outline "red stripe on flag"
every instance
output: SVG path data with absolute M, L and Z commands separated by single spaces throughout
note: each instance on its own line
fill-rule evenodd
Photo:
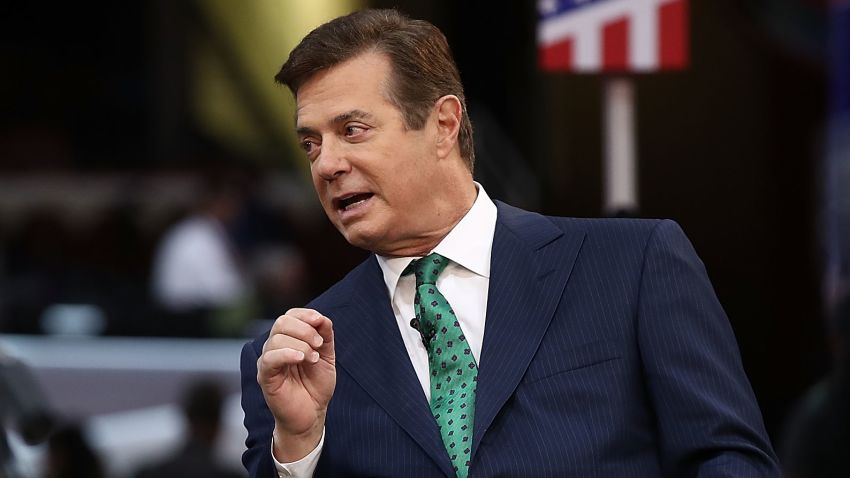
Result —
M 603 63 L 603 70 L 626 70 L 628 67 L 628 40 L 630 27 L 628 18 L 623 18 L 604 25 L 602 35 Z
M 659 7 L 659 65 L 661 69 L 682 69 L 688 66 L 688 5 L 687 0 L 676 0 Z
M 558 71 L 568 71 L 572 69 L 573 59 L 573 44 L 572 39 L 566 39 L 539 49 L 539 62 L 540 66 L 543 70 Z

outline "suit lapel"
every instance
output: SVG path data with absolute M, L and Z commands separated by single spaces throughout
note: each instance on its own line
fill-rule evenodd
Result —
M 584 238 L 584 231 L 563 232 L 543 216 L 514 208 L 498 202 L 498 216 L 491 257 L 491 270 L 485 331 L 481 355 L 476 396 L 476 406 L 472 453 L 474 457 L 483 436 L 506 401 L 514 392 L 533 357 L 547 329 L 564 289 Z
M 374 257 L 370 257 L 349 280 L 354 284 L 344 313 L 338 314 L 345 319 L 334 322 L 337 362 L 429 455 L 447 475 L 452 476 L 454 472 L 428 404 L 423 393 L 398 330 L 381 271 Z

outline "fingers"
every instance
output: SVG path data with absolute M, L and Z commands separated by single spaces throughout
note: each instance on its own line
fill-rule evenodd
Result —
M 270 335 L 281 333 L 285 334 L 294 333 L 305 333 L 313 332 L 325 322 L 331 321 L 317 311 L 310 309 L 297 308 L 291 309 L 277 319 L 271 330 Z M 312 337 L 298 337 L 309 343 L 313 343 L 317 347 L 322 345 Z M 303 326 L 309 326 L 309 329 Z
M 301 352 L 291 355 L 297 359 L 310 363 L 315 363 L 318 359 L 318 352 L 309 344 L 301 340 L 282 334 L 275 334 L 274 336 L 270 336 L 265 345 L 265 352 L 269 352 L 277 350 L 290 350 L 296 352 Z
M 282 348 L 267 351 L 262 354 L 258 361 L 258 370 L 262 375 L 262 372 L 273 373 L 287 366 L 301 363 L 305 361 L 305 355 L 302 351 L 290 348 Z
M 263 348 L 263 354 L 258 365 L 270 371 L 278 370 L 288 365 L 294 365 L 302 363 L 312 364 L 319 362 L 320 354 L 326 357 L 333 354 L 333 338 L 332 321 L 313 309 L 292 309 L 277 319 Z
M 306 309 L 292 309 L 277 319 L 273 325 L 269 337 L 269 342 L 278 336 L 291 337 L 297 339 L 306 343 L 313 347 L 319 347 L 323 343 L 323 339 L 318 333 L 312 324 L 318 323 L 320 315 L 317 311 Z
M 280 335 L 297 339 L 305 343 L 314 348 L 321 347 L 324 342 L 323 338 L 314 326 L 301 320 L 288 318 L 283 320 L 279 319 L 280 325 L 278 329 L 278 333 L 273 335 Z
M 258 381 L 261 385 L 268 380 L 272 380 L 280 373 L 290 366 L 296 366 L 302 364 L 316 364 L 321 356 L 307 344 L 299 340 L 279 334 L 269 337 L 265 343 L 263 352 L 257 361 Z
M 330 345 L 333 343 L 333 325 L 332 321 L 328 317 L 320 316 L 316 321 L 317 323 L 313 326 L 322 339 L 325 344 Z

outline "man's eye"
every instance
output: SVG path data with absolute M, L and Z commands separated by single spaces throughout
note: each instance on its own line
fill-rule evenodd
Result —
M 356 125 L 347 125 L 345 128 L 345 132 L 346 136 L 351 136 L 362 133 L 366 130 L 364 127 Z
M 317 146 L 315 142 L 311 140 L 305 140 L 301 142 L 301 146 L 304 151 L 308 154 L 312 152 L 316 147 Z

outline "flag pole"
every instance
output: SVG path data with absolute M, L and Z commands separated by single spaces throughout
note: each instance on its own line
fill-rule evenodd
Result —
M 609 77 L 604 80 L 604 151 L 605 155 L 604 166 L 604 213 L 611 215 L 628 215 L 638 213 L 637 171 L 635 144 L 634 111 L 634 86 L 630 78 L 622 77 Z

